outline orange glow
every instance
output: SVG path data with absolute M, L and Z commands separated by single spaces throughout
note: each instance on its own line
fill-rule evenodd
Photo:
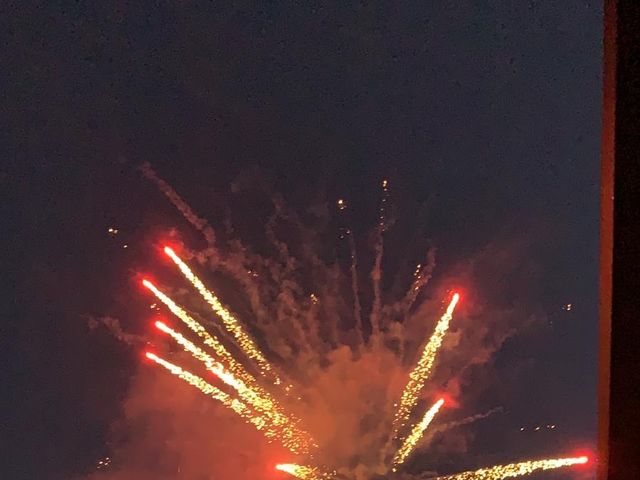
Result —
M 183 249 L 182 248 L 181 246 L 172 245 L 167 243 L 164 243 L 161 248 L 162 250 L 165 254 L 167 253 L 167 249 L 169 249 L 174 252 L 179 252 Z
M 285 463 L 281 464 L 277 464 L 275 467 L 276 470 L 281 471 L 301 480 L 327 480 L 335 478 L 334 473 L 321 471 L 319 468 L 289 463 Z
M 460 402 L 449 393 L 447 392 L 436 392 L 434 396 L 441 398 L 448 409 L 455 409 L 460 407 Z
M 283 445 L 296 454 L 304 454 L 309 452 L 310 445 L 313 442 L 309 434 L 299 429 L 294 423 L 284 412 L 281 406 L 264 390 L 258 387 L 254 388 L 245 384 L 241 379 L 236 377 L 206 352 L 187 339 L 180 333 L 170 328 L 160 321 L 156 321 L 154 326 L 169 335 L 180 345 L 195 358 L 203 363 L 208 370 L 219 378 L 222 382 L 236 390 L 241 400 L 253 409 L 261 416 L 267 420 Z
M 455 292 L 452 297 L 452 300 L 447 310 L 448 315 L 449 314 L 453 314 L 452 313 L 460 299 L 460 294 L 457 292 Z
M 268 439 L 276 439 L 280 440 L 279 432 L 270 427 L 268 422 L 261 416 L 252 411 L 245 403 L 240 400 L 235 398 L 215 387 L 196 375 L 150 352 L 146 352 L 145 356 L 167 370 L 172 374 L 178 377 L 199 390 L 203 393 L 220 402 L 240 416 L 247 422 L 251 424 L 258 430 L 263 432 Z
M 589 455 L 580 453 L 576 454 L 576 456 L 577 459 L 579 464 L 584 465 L 591 463 L 592 459 Z

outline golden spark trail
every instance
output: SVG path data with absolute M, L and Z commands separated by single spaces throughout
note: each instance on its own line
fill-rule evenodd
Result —
M 436 415 L 444 403 L 444 399 L 440 399 L 426 412 L 422 420 L 415 424 L 411 432 L 404 441 L 402 445 L 393 458 L 393 465 L 392 470 L 393 472 L 397 471 L 397 467 L 401 465 L 412 452 L 422 437 L 425 431 Z
M 315 469 L 311 467 L 301 465 L 293 464 L 278 464 L 275 468 L 280 471 L 282 471 L 302 480 L 310 480 L 315 479 Z
M 325 473 L 321 471 L 318 468 L 295 464 L 277 464 L 275 467 L 276 470 L 281 471 L 302 480 L 331 480 L 336 475 L 329 473 Z
M 277 438 L 277 433 L 267 428 L 267 423 L 263 417 L 252 413 L 250 409 L 241 401 L 233 398 L 228 394 L 213 386 L 201 378 L 185 370 L 180 367 L 165 360 L 152 353 L 146 352 L 146 357 L 166 369 L 171 373 L 195 387 L 205 394 L 220 402 L 233 411 L 249 423 L 253 424 L 257 430 L 262 431 L 268 437 L 273 438 Z
M 437 353 L 442 343 L 457 304 L 459 300 L 459 294 L 455 293 L 446 311 L 437 323 L 435 330 L 424 349 L 421 357 L 411 373 L 409 380 L 402 394 L 397 411 L 394 418 L 393 425 L 393 436 L 397 437 L 398 432 L 406 423 L 412 410 L 417 402 L 419 394 L 431 372 Z
M 256 411 L 268 418 L 276 430 L 282 444 L 294 453 L 308 453 L 309 446 L 312 441 L 309 435 L 295 427 L 293 423 L 282 411 L 281 407 L 263 390 L 256 391 L 224 369 L 223 365 L 183 336 L 158 320 L 155 324 L 157 328 L 171 336 L 182 347 L 205 365 L 207 369 L 213 373 L 225 383 L 237 391 L 242 400 L 253 407 Z
M 430 480 L 497 480 L 527 475 L 531 474 L 537 471 L 541 471 L 554 469 L 587 463 L 589 459 L 585 456 L 579 457 L 529 461 L 485 468 L 474 471 L 470 471 L 452 475 L 439 477 Z
M 268 361 L 252 339 L 242 327 L 240 323 L 210 290 L 208 290 L 199 278 L 194 274 L 186 263 L 169 247 L 165 247 L 164 251 L 173 261 L 178 267 L 182 273 L 192 284 L 211 307 L 214 312 L 222 319 L 224 326 L 228 332 L 232 334 L 245 354 L 250 358 L 255 361 L 263 375 L 272 375 L 275 384 L 280 384 L 281 380 Z
M 152 291 L 157 298 L 168 307 L 173 314 L 180 319 L 195 333 L 201 338 L 206 345 L 213 349 L 222 361 L 234 375 L 240 378 L 248 384 L 254 385 L 256 381 L 219 341 L 216 337 L 212 335 L 198 322 L 179 306 L 169 297 L 158 289 L 150 281 L 145 279 L 142 283 L 147 288 Z

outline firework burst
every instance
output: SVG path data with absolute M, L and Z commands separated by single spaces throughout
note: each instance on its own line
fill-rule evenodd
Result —
M 395 304 L 384 305 L 381 290 L 383 239 L 389 224 L 388 215 L 389 182 L 382 182 L 383 195 L 375 237 L 373 268 L 370 275 L 373 298 L 369 318 L 363 318 L 353 232 L 346 227 L 342 234 L 349 238 L 350 274 L 352 324 L 348 329 L 334 315 L 338 295 L 335 291 L 341 286 L 333 269 L 325 269 L 321 287 L 306 292 L 296 280 L 297 264 L 283 242 L 276 239 L 272 230 L 270 237 L 284 261 L 278 263 L 266 261 L 237 243 L 231 243 L 228 254 L 223 254 L 215 244 L 213 229 L 195 214 L 171 187 L 145 165 L 144 171 L 208 241 L 206 256 L 237 280 L 254 310 L 253 326 L 245 324 L 221 298 L 172 247 L 164 247 L 164 252 L 212 311 L 219 336 L 210 331 L 192 314 L 146 278 L 142 284 L 199 339 L 193 340 L 161 320 L 155 326 L 167 335 L 225 387 L 220 389 L 184 368 L 148 352 L 147 358 L 225 406 L 263 434 L 267 442 L 278 442 L 292 454 L 291 463 L 279 463 L 275 469 L 301 480 L 324 480 L 342 478 L 366 479 L 377 475 L 399 476 L 405 462 L 414 452 L 445 403 L 445 399 L 428 399 L 425 389 L 461 298 L 458 292 L 451 293 L 431 335 L 420 349 L 415 366 L 403 375 L 403 387 L 396 391 L 390 388 L 375 405 L 378 436 L 375 442 L 362 447 L 376 452 L 361 455 L 357 467 L 350 466 L 346 458 L 326 453 L 328 437 L 311 417 L 315 407 L 334 411 L 315 396 L 299 396 L 296 391 L 304 392 L 306 383 L 316 381 L 319 391 L 334 395 L 337 385 L 325 386 L 317 375 L 329 358 L 344 357 L 360 359 L 376 358 L 381 366 L 387 358 L 400 358 L 404 353 L 402 324 L 393 320 L 400 314 L 406 316 L 416 303 L 433 270 L 432 251 L 426 266 L 418 265 L 409 292 Z M 441 480 L 493 480 L 522 476 L 536 472 L 587 463 L 587 458 L 582 456 L 528 461 L 491 467 L 437 478 Z M 278 287 L 270 290 L 275 310 L 257 308 L 265 299 L 260 276 L 265 271 Z M 294 216 L 278 202 L 272 223 Z M 306 248 L 306 256 L 314 266 L 321 264 L 320 260 Z M 341 198 L 337 203 L 339 213 L 343 216 L 348 204 Z M 381 418 L 391 404 L 396 408 L 386 419 Z M 421 413 L 419 407 L 426 400 L 433 404 Z M 352 421 L 347 414 L 335 423 Z M 389 347 L 390 339 L 398 340 L 395 348 Z M 351 328 L 353 335 L 344 334 Z

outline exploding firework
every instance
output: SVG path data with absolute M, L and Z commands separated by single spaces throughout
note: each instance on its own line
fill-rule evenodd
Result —
M 351 262 L 349 267 L 354 335 L 347 341 L 342 340 L 341 327 L 330 309 L 338 294 L 328 294 L 339 282 L 325 281 L 324 288 L 305 293 L 294 280 L 295 264 L 283 243 L 275 238 L 273 232 L 270 237 L 286 260 L 280 265 L 259 258 L 237 245 L 226 257 L 214 244 L 213 229 L 195 214 L 171 188 L 146 165 L 144 174 L 153 180 L 194 226 L 203 232 L 208 243 L 208 254 L 239 282 L 251 305 L 258 305 L 264 297 L 256 272 L 265 267 L 278 287 L 271 298 L 277 306 L 269 319 L 268 310 L 256 311 L 256 322 L 265 338 L 254 338 L 250 332 L 255 332 L 241 315 L 236 315 L 171 247 L 165 247 L 164 252 L 214 313 L 217 336 L 207 329 L 188 311 L 146 278 L 142 284 L 199 339 L 200 344 L 159 320 L 155 326 L 169 336 L 222 384 L 220 389 L 195 374 L 152 353 L 146 353 L 150 360 L 222 404 L 260 431 L 268 442 L 278 442 L 291 452 L 296 463 L 278 463 L 276 470 L 303 480 L 325 480 L 341 478 L 363 479 L 378 475 L 395 476 L 418 446 L 446 401 L 439 399 L 420 416 L 417 408 L 423 397 L 427 383 L 434 370 L 439 352 L 452 323 L 461 296 L 454 291 L 426 343 L 420 349 L 415 366 L 404 374 L 404 387 L 388 393 L 395 398 L 395 412 L 377 425 L 381 437 L 366 447 L 368 453 L 355 462 L 336 454 L 325 454 L 331 442 L 326 433 L 317 434 L 322 425 L 314 425 L 309 413 L 317 404 L 332 412 L 340 402 L 323 404 L 320 398 L 324 393 L 339 396 L 335 385 L 325 386 L 321 380 L 313 395 L 299 396 L 293 391 L 308 391 L 305 387 L 331 358 L 341 355 L 356 359 L 400 357 L 403 344 L 392 351 L 385 340 L 402 338 L 402 324 L 394 321 L 397 316 L 405 317 L 418 301 L 419 293 L 431 276 L 434 264 L 431 252 L 426 265 L 418 264 L 408 293 L 393 305 L 385 306 L 381 292 L 383 236 L 388 227 L 387 208 L 389 185 L 387 179 L 382 182 L 383 196 L 375 239 L 373 268 L 370 275 L 373 298 L 369 318 L 365 320 L 360 300 L 355 245 L 352 230 L 346 229 Z M 587 463 L 586 456 L 529 461 L 497 466 L 436 478 L 440 480 L 494 480 L 526 475 L 536 472 Z M 347 202 L 342 198 L 336 203 L 340 212 L 347 209 Z M 296 375 L 294 364 L 296 357 L 305 361 Z M 318 327 L 319 318 L 326 318 L 325 331 Z M 375 416 L 385 413 L 384 398 Z M 318 258 L 312 255 L 312 264 L 318 265 Z M 304 308 L 298 307 L 299 299 L 304 299 Z M 274 362 L 270 361 L 271 353 L 277 354 Z M 305 315 L 314 321 L 305 324 Z M 343 423 L 349 423 L 349 417 L 342 417 Z M 278 215 L 285 215 L 279 205 Z

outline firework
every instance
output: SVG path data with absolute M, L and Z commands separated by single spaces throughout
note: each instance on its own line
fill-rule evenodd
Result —
M 283 387 L 283 373 L 278 371 L 238 319 L 169 246 L 164 251 L 212 309 L 221 327 L 230 334 L 219 339 L 208 331 L 185 310 L 148 280 L 142 281 L 145 286 L 199 337 L 198 344 L 159 321 L 156 326 L 171 337 L 230 389 L 228 394 L 197 376 L 151 353 L 146 356 L 170 372 L 223 404 L 264 434 L 269 441 L 277 440 L 291 452 L 300 463 L 284 463 L 276 465 L 277 470 L 302 480 L 334 480 L 338 474 L 322 462 L 327 458 L 316 455 L 318 446 L 310 435 L 300 427 L 301 422 L 284 409 L 285 400 L 292 400 L 289 382 Z M 299 369 L 312 371 L 319 366 L 310 363 L 321 358 L 308 354 L 317 345 L 323 346 L 323 336 L 336 344 L 340 343 L 338 315 L 328 315 L 329 322 L 325 333 L 315 324 L 305 325 L 307 305 L 298 305 L 297 294 L 315 307 L 320 302 L 315 290 L 295 289 L 295 271 L 298 261 L 290 255 L 287 245 L 275 236 L 274 223 L 267 224 L 267 236 L 279 253 L 278 261 L 284 262 L 287 278 L 279 274 L 278 265 L 258 255 L 249 257 L 245 255 L 228 261 L 229 272 L 242 282 L 247 271 L 252 272 L 256 265 L 267 265 L 276 284 L 265 298 L 287 299 L 278 305 L 278 317 L 287 327 L 273 328 L 259 316 L 267 311 L 256 285 L 249 292 L 252 307 L 269 345 L 282 344 L 291 348 L 282 357 L 288 360 L 294 355 L 305 361 Z M 444 313 L 437 322 L 433 333 L 421 350 L 419 360 L 410 372 L 393 417 L 391 435 L 381 435 L 380 443 L 371 445 L 367 438 L 361 444 L 374 451 L 373 455 L 361 452 L 335 467 L 349 478 L 370 478 L 390 471 L 397 472 L 415 449 L 444 403 L 442 398 L 431 406 L 418 421 L 405 431 L 427 380 L 430 376 L 460 297 L 454 293 Z M 354 303 L 353 312 L 357 345 L 354 356 L 379 352 L 388 347 L 388 339 L 403 338 L 402 322 L 413 308 L 420 292 L 431 277 L 435 263 L 433 251 L 429 252 L 426 265 L 417 264 L 409 291 L 394 303 L 384 305 L 382 293 L 382 264 L 384 249 L 384 234 L 390 224 L 388 216 L 388 180 L 382 182 L 383 194 L 373 243 L 374 257 L 369 277 L 372 282 L 371 310 L 368 318 L 372 331 L 367 345 L 362 331 L 363 311 L 360 301 L 355 241 L 351 229 L 344 229 L 348 236 L 351 261 L 349 272 Z M 586 457 L 537 460 L 496 466 L 435 478 L 431 480 L 495 480 L 526 475 L 536 472 L 587 463 Z M 204 234 L 208 245 L 205 256 L 221 256 L 216 248 L 214 231 L 206 221 L 196 215 L 169 185 L 157 177 L 150 167 L 146 166 L 142 170 L 165 194 L 191 223 Z M 313 406 L 315 400 L 310 394 L 303 399 L 296 396 L 300 406 Z M 347 209 L 346 202 L 340 198 L 337 205 L 340 212 Z M 388 448 L 394 443 L 400 446 L 391 457 Z M 239 351 L 242 355 L 236 358 L 229 351 L 227 341 L 231 343 L 231 352 Z M 402 358 L 398 351 L 393 351 L 399 367 Z M 331 307 L 331 298 L 323 300 L 323 308 Z M 334 385 L 325 384 L 322 391 L 333 389 Z M 314 377 L 310 374 L 303 379 L 313 381 Z M 332 352 L 323 352 L 325 361 Z M 320 264 L 314 256 L 313 268 Z M 354 445 L 359 445 L 358 439 L 352 439 Z M 424 478 L 424 474 L 409 478 Z M 237 241 L 234 248 L 243 246 Z
M 584 456 L 576 457 L 552 459 L 529 461 L 485 468 L 474 471 L 465 472 L 457 474 L 435 478 L 431 480 L 497 480 L 527 475 L 531 474 L 535 472 L 554 469 L 588 463 L 588 457 Z
M 232 373 L 249 384 L 255 384 L 255 380 L 233 356 L 229 352 L 219 340 L 215 336 L 210 334 L 204 327 L 179 306 L 169 297 L 158 289 L 153 283 L 146 279 L 142 283 L 147 288 L 163 303 L 167 306 L 172 313 L 181 320 L 195 333 L 203 340 L 204 344 L 211 348 Z
M 444 403 L 444 399 L 440 399 L 426 412 L 421 421 L 415 424 L 412 430 L 396 453 L 393 459 L 393 464 L 392 471 L 396 472 L 398 467 L 402 464 L 414 449 L 422 437 L 427 428 Z
M 261 374 L 271 376 L 276 384 L 281 384 L 281 379 L 255 343 L 232 313 L 222 304 L 214 293 L 207 289 L 201 280 L 194 274 L 186 263 L 169 247 L 165 247 L 164 251 L 173 261 L 178 267 L 187 280 L 191 283 L 210 306 L 215 313 L 221 318 L 224 326 L 228 332 L 232 334 L 244 353 L 257 364 Z
M 262 415 L 268 419 L 280 438 L 283 445 L 295 453 L 308 453 L 312 442 L 310 436 L 293 425 L 292 421 L 283 412 L 281 407 L 262 389 L 249 388 L 243 381 L 233 376 L 230 372 L 226 371 L 221 363 L 215 361 L 211 356 L 180 334 L 159 320 L 155 324 L 157 328 L 168 334 L 187 351 L 204 364 L 206 368 L 228 385 L 236 390 L 241 399 Z
M 409 380 L 402 394 L 394 420 L 393 427 L 394 438 L 400 429 L 405 425 L 413 408 L 415 407 L 420 393 L 431 372 L 437 353 L 442 343 L 449 326 L 455 308 L 459 300 L 459 294 L 455 293 L 445 312 L 437 323 L 435 330 L 425 347 L 420 359 L 410 374 Z

